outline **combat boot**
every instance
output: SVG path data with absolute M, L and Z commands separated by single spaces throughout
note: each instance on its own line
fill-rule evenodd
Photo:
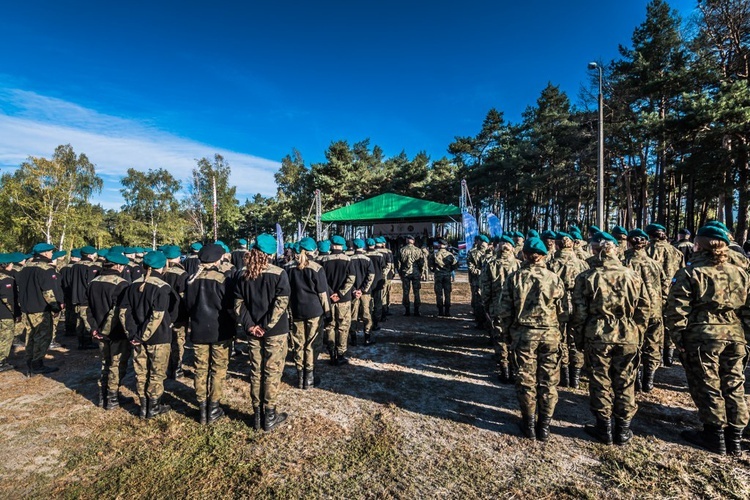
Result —
M 253 407 L 253 414 L 252 418 L 253 424 L 253 429 L 257 431 L 261 431 L 261 424 L 262 416 L 260 407 Z
M 726 428 L 725 432 L 725 436 L 726 450 L 729 455 L 737 457 L 742 455 L 742 446 L 741 442 L 742 438 L 742 429 L 730 425 Z
M 498 377 L 501 383 L 510 383 L 511 376 L 509 364 L 507 362 L 499 363 L 499 370 Z
M 411 316 L 410 306 L 409 305 L 405 305 L 405 311 L 404 316 Z
M 277 413 L 276 408 L 274 407 L 265 407 L 265 415 L 264 423 L 263 427 L 264 431 L 269 432 L 279 425 L 285 421 L 288 417 L 287 413 Z
M 444 316 L 444 309 L 441 305 L 439 308 L 438 306 L 438 316 L 440 317 Z
M 60 368 L 56 367 L 45 366 L 42 360 L 40 360 L 31 362 L 31 374 L 47 374 L 57 372 Z
M 632 439 L 633 435 L 632 431 L 630 428 L 631 421 L 617 418 L 615 418 L 615 433 L 614 440 L 615 444 L 620 445 L 625 445 Z
M 297 373 L 297 388 L 302 389 L 304 388 L 305 380 L 304 370 L 299 370 L 298 368 Z
M 568 365 L 563 365 L 560 369 L 560 379 L 559 386 L 562 387 L 568 387 L 569 385 L 569 380 L 570 376 L 569 367 Z
M 357 336 L 356 331 L 351 331 L 350 333 L 349 344 L 353 346 L 356 346 L 357 344 Z
M 613 440 L 611 419 L 607 419 L 597 418 L 597 421 L 595 425 L 586 424 L 584 429 L 586 433 L 603 443 L 609 445 L 613 444 Z
M 203 402 L 199 402 L 199 421 L 201 425 L 206 425 L 207 423 L 207 407 L 208 405 L 206 401 L 201 401 Z
M 147 413 L 146 418 L 150 419 L 162 414 L 169 412 L 171 409 L 169 405 L 161 403 L 159 398 L 153 399 L 149 398 L 148 403 L 148 409 Z
M 371 333 L 369 332 L 365 332 L 364 335 L 364 344 L 367 346 L 374 344 L 374 342 L 372 339 Z
M 147 417 L 147 399 L 143 397 L 141 397 L 140 399 L 139 397 L 140 410 L 139 415 L 141 419 L 146 419 Z
M 642 390 L 645 394 L 651 392 L 654 388 L 654 376 L 655 374 L 653 370 L 649 369 L 644 369 L 643 374 Z
M 445 317 L 451 317 L 450 306 L 445 306 Z
M 636 377 L 634 383 L 634 390 L 637 392 L 641 392 L 642 390 L 643 371 L 642 367 L 639 366 L 636 371 Z
M 5 362 L 0 363 L 0 373 L 6 371 L 11 370 L 13 369 L 13 365 L 4 361 Z
M 105 409 L 108 411 L 117 409 L 119 406 L 119 398 L 118 391 L 107 391 L 106 404 Z
M 687 430 L 680 433 L 681 436 L 690 443 L 720 455 L 725 455 L 727 451 L 724 432 L 722 427 L 714 425 L 705 424 L 703 430 L 699 431 L 695 430 Z
M 97 406 L 100 408 L 105 408 L 106 404 L 107 396 L 107 387 L 103 380 L 99 386 L 99 390 Z
M 349 359 L 343 354 L 338 355 L 337 353 L 336 362 L 336 366 L 341 366 L 349 364 Z
M 421 316 L 419 308 L 419 306 L 415 305 L 414 310 L 414 316 L 419 317 Z
M 550 429 L 551 417 L 544 417 L 539 420 L 537 425 L 536 432 L 536 438 L 538 441 L 545 442 L 549 439 L 550 433 Z
M 668 348 L 664 350 L 664 357 L 663 362 L 665 367 L 669 367 L 673 366 L 674 362 L 674 353 L 675 349 L 673 348 Z
M 531 416 L 523 415 L 520 425 L 520 429 L 523 435 L 527 438 L 532 439 L 536 439 L 536 421 L 535 416 Z
M 314 370 L 308 370 L 305 375 L 304 384 L 304 389 L 311 389 L 315 387 L 316 383 L 315 384 Z
M 329 364 L 333 366 L 336 366 L 337 362 L 337 354 L 334 348 L 333 350 L 329 350 L 330 360 L 329 359 Z
M 570 380 L 570 387 L 575 389 L 579 389 L 580 383 L 581 369 L 579 368 L 574 367 L 571 371 Z
M 224 412 L 220 406 L 220 403 L 218 402 L 211 401 L 208 406 L 207 415 L 207 422 L 209 425 L 215 422 L 223 416 L 224 416 Z

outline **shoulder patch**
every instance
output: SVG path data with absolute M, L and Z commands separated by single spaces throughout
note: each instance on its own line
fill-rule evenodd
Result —
M 263 272 L 266 273 L 277 275 L 279 275 L 283 273 L 283 269 L 277 266 L 270 264 L 269 265 Z

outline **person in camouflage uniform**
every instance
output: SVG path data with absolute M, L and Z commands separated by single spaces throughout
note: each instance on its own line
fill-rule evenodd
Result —
M 705 226 L 698 230 L 695 242 L 695 252 L 689 265 L 675 275 L 670 291 L 665 313 L 667 328 L 679 352 L 686 375 L 691 396 L 698 409 L 698 414 L 704 428 L 700 431 L 683 431 L 682 436 L 690 442 L 719 454 L 729 453 L 738 456 L 742 454 L 741 437 L 749 419 L 744 391 L 745 375 L 749 355 L 747 342 L 750 335 L 750 278 L 744 270 L 728 262 L 730 240 L 724 232 L 717 227 Z
M 625 259 L 625 253 L 628 248 L 628 231 L 622 226 L 619 225 L 612 228 L 611 234 L 618 242 L 618 255 L 621 261 Z
M 475 320 L 479 329 L 485 329 L 486 315 L 483 309 L 482 304 L 480 281 L 482 269 L 486 259 L 490 255 L 489 239 L 484 235 L 477 235 L 474 240 L 474 247 L 468 252 L 467 261 L 470 288 L 471 290 L 471 305 Z
M 414 237 L 410 235 L 406 237 L 407 244 L 400 249 L 397 261 L 397 267 L 400 278 L 402 282 L 402 288 L 403 292 L 402 303 L 405 309 L 405 315 L 410 317 L 410 290 L 413 289 L 414 299 L 414 316 L 420 316 L 420 308 L 421 302 L 420 295 L 422 270 L 425 265 L 425 260 L 422 251 L 414 245 Z
M 379 324 L 382 320 L 383 316 L 383 290 L 385 286 L 386 263 L 385 258 L 382 252 L 378 251 L 376 240 L 371 238 L 366 239 L 367 251 L 367 255 L 373 264 L 375 274 L 372 292 L 371 291 L 373 309 L 372 313 L 373 321 L 372 331 L 379 330 Z
M 732 264 L 746 271 L 750 270 L 750 261 L 745 254 L 743 249 L 740 245 L 733 241 L 733 237 L 732 233 L 726 225 L 718 221 L 711 221 L 706 224 L 706 226 L 719 228 L 726 235 L 730 242 L 728 248 L 733 251 L 727 253 L 727 261 Z
M 353 286 L 351 306 L 350 339 L 350 345 L 357 345 L 357 330 L 361 319 L 363 331 L 366 346 L 371 342 L 371 333 L 373 325 L 372 308 L 372 293 L 375 277 L 375 269 L 372 261 L 367 255 L 365 251 L 366 242 L 358 238 L 352 241 L 355 252 L 350 258 L 351 267 L 355 275 L 355 282 Z
M 351 322 L 351 305 L 356 277 L 350 259 L 344 252 L 346 244 L 344 238 L 335 234 L 331 239 L 331 254 L 320 263 L 324 270 L 328 287 L 328 297 L 332 304 L 331 322 L 325 327 L 326 341 L 330 356 L 330 364 L 336 366 L 348 364 L 349 360 L 346 356 Z
M 0 254 L 0 372 L 6 371 L 14 368 L 7 361 L 10 354 L 15 333 L 15 324 L 21 320 L 21 311 L 18 299 L 18 290 L 15 279 L 10 272 L 14 260 L 12 254 Z
M 509 342 L 517 372 L 516 389 L 522 416 L 521 429 L 525 437 L 546 441 L 549 437 L 549 427 L 558 398 L 560 339 L 558 316 L 565 292 L 563 283 L 557 275 L 547 269 L 544 261 L 548 250 L 539 238 L 532 237 L 525 240 L 523 252 L 526 261 L 520 269 L 509 275 L 504 284 L 498 312 L 498 317 L 505 340 Z
M 452 273 L 458 268 L 458 262 L 455 256 L 451 252 L 447 250 L 447 242 L 441 238 L 438 242 L 438 249 L 428 256 L 428 265 L 434 276 L 434 289 L 436 297 L 436 303 L 438 311 L 438 316 L 443 316 L 450 317 L 452 282 Z
M 624 265 L 635 271 L 643 281 L 649 294 L 649 299 L 651 307 L 647 328 L 640 346 L 641 362 L 636 381 L 636 391 L 650 392 L 654 386 L 654 374 L 661 364 L 662 360 L 662 349 L 664 342 L 663 309 L 669 290 L 669 281 L 658 263 L 646 255 L 646 249 L 649 239 L 647 234 L 639 228 L 628 232 L 628 241 L 631 247 L 625 253 Z
M 386 247 L 386 240 L 384 236 L 375 237 L 376 249 L 383 255 L 384 261 L 384 271 L 383 269 L 384 281 L 381 291 L 381 295 L 382 313 L 379 321 L 383 322 L 390 313 L 390 293 L 392 281 L 395 275 L 395 267 L 393 251 Z
M 514 242 L 509 236 L 502 236 L 498 245 L 497 253 L 487 259 L 480 280 L 483 307 L 489 317 L 488 320 L 492 326 L 490 330 L 491 339 L 494 347 L 499 379 L 504 383 L 509 383 L 514 381 L 509 358 L 508 343 L 503 340 L 503 332 L 499 315 L 503 287 L 509 275 L 519 269 L 521 263 L 515 258 Z
M 164 273 L 164 279 L 177 294 L 180 298 L 180 304 L 178 317 L 174 319 L 174 324 L 172 327 L 172 341 L 167 378 L 174 379 L 182 378 L 183 374 L 182 363 L 184 355 L 187 327 L 188 320 L 187 313 L 185 306 L 185 294 L 186 284 L 189 276 L 184 267 L 180 262 L 181 252 L 180 248 L 175 245 L 165 245 L 162 250 L 167 259 L 167 267 Z
M 569 325 L 574 334 L 576 345 L 579 349 L 585 349 L 590 375 L 589 389 L 591 410 L 596 418 L 596 426 L 585 426 L 586 432 L 607 445 L 613 443 L 612 416 L 615 420 L 614 443 L 625 444 L 632 438 L 630 424 L 637 410 L 634 387 L 637 367 L 639 363 L 639 343 L 646 328 L 650 311 L 649 296 L 644 284 L 636 272 L 622 264 L 617 255 L 617 242 L 610 234 L 599 232 L 592 239 L 592 247 L 601 257 L 601 266 L 585 271 L 577 277 L 573 293 L 573 314 Z
M 288 347 L 289 321 L 287 312 L 290 294 L 290 284 L 286 273 L 280 268 L 268 263 L 277 250 L 277 241 L 271 234 L 261 234 L 256 239 L 252 248 L 245 256 L 244 270 L 238 273 L 235 291 L 235 312 L 245 331 L 249 334 L 250 380 L 251 401 L 253 408 L 253 427 L 258 430 L 262 427 L 267 432 L 272 430 L 287 419 L 288 414 L 277 412 L 276 405 Z
M 574 243 L 574 250 L 577 257 L 581 260 L 585 262 L 590 256 L 587 245 L 579 231 L 570 231 L 569 234 L 573 237 Z
M 566 232 L 558 232 L 555 237 L 557 251 L 554 257 L 548 264 L 548 268 L 556 274 L 562 281 L 566 291 L 565 296 L 561 304 L 562 312 L 560 316 L 561 352 L 560 385 L 564 387 L 569 385 L 574 388 L 579 388 L 581 372 L 584 364 L 584 357 L 582 352 L 576 348 L 572 333 L 568 325 L 572 311 L 572 292 L 577 276 L 588 269 L 588 265 L 577 257 L 573 247 L 573 237 Z

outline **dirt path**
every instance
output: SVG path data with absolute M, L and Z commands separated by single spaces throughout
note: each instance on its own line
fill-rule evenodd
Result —
M 198 426 L 191 380 L 167 381 L 168 401 L 176 411 L 147 423 L 135 418 L 133 402 L 112 413 L 95 407 L 98 352 L 61 349 L 51 350 L 48 363 L 62 367 L 56 374 L 26 378 L 17 370 L 0 374 L 0 498 L 63 494 L 73 496 L 149 496 L 149 492 L 191 496 L 228 496 L 293 497 L 300 493 L 316 497 L 466 497 L 509 496 L 524 497 L 597 496 L 618 497 L 750 496 L 750 461 L 716 457 L 689 447 L 678 436 L 683 428 L 699 424 L 679 366 L 660 370 L 653 393 L 639 396 L 640 408 L 633 425 L 636 437 L 627 448 L 604 447 L 591 441 L 581 428 L 591 420 L 586 389 L 561 389 L 550 442 L 543 444 L 522 439 L 516 427 L 519 417 L 514 387 L 499 384 L 493 373 L 492 349 L 487 334 L 472 327 L 467 283 L 459 282 L 454 287 L 453 319 L 437 318 L 430 282 L 424 285 L 422 317 L 402 317 L 399 284 L 395 282 L 390 318 L 375 335 L 376 345 L 351 347 L 351 365 L 331 368 L 322 354 L 318 371 L 323 381 L 314 391 L 293 389 L 294 368 L 288 361 L 279 407 L 292 415 L 288 424 L 274 433 L 258 436 L 245 425 L 251 410 L 248 398 L 246 357 L 232 359 L 226 397 L 229 417 L 209 431 Z M 214 477 L 199 468 L 223 465 L 243 482 L 204 482 L 203 477 Z M 174 455 L 187 455 L 201 461 L 195 476 L 173 468 Z M 145 472 L 138 469 L 132 452 L 153 461 Z M 128 479 L 136 474 L 158 477 L 153 486 Z M 133 397 L 133 378 L 127 375 L 125 396 Z M 117 481 L 103 484 L 100 472 L 108 470 Z M 148 443 L 157 438 L 164 449 L 153 451 Z M 11 360 L 21 367 L 22 349 Z

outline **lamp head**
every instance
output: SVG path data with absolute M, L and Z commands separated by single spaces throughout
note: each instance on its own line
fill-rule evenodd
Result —
M 598 69 L 599 66 L 598 65 L 596 62 L 591 62 L 589 63 L 588 64 L 588 68 L 589 70 L 593 70 Z

